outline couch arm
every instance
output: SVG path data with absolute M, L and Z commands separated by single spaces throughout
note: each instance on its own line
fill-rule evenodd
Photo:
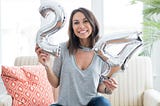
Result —
M 149 89 L 151 90 L 147 90 L 144 92 L 144 96 L 143 99 L 144 97 L 143 102 L 144 106 L 160 106 L 160 92 L 157 91 L 153 89 Z
M 10 95 L 6 94 L 1 94 L 0 97 L 0 106 L 12 106 L 12 97 Z

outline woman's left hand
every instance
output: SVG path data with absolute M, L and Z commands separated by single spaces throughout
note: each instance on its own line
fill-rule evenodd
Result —
M 113 78 L 112 77 L 110 78 L 103 81 L 103 82 L 106 87 L 109 91 L 112 91 L 116 89 L 118 85 L 117 81 Z

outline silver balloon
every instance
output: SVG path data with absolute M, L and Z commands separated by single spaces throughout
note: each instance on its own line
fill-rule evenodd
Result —
M 59 56 L 60 54 L 60 48 L 59 44 L 50 43 L 49 40 L 50 36 L 53 35 L 63 27 L 65 23 L 66 18 L 65 13 L 63 9 L 58 3 L 54 2 L 45 2 L 40 6 L 39 11 L 42 17 L 46 20 L 48 20 L 48 23 L 40 28 L 37 34 L 36 42 L 39 46 L 41 48 L 45 51 L 55 56 Z
M 112 67 L 113 66 L 120 66 L 121 68 L 121 70 L 125 70 L 125 66 L 127 63 L 127 62 L 135 52 L 138 48 L 142 46 L 142 40 L 140 36 L 141 32 L 127 32 L 125 33 L 116 33 L 111 35 L 105 36 L 104 36 L 95 44 L 94 48 L 93 48 L 96 53 L 106 62 Z

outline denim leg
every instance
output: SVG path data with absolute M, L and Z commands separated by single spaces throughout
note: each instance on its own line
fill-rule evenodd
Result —
M 49 106 L 61 106 L 63 105 L 56 104 L 52 104 Z
M 92 98 L 90 102 L 89 102 L 87 106 L 111 106 L 110 101 L 102 96 L 98 96 L 100 97 L 96 97 Z

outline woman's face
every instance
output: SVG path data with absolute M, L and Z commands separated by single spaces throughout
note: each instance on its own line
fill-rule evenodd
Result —
M 73 24 L 72 25 L 75 35 L 82 40 L 86 39 L 90 36 L 92 32 L 92 28 L 91 25 L 87 19 L 82 12 L 78 12 L 74 14 L 72 21 Z

